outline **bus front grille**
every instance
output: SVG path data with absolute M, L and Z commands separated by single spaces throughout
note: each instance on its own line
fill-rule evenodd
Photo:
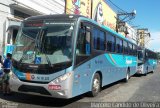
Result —
M 36 86 L 25 85 L 21 85 L 18 89 L 18 91 L 25 92 L 29 92 L 38 93 L 44 95 L 51 95 L 44 87 Z

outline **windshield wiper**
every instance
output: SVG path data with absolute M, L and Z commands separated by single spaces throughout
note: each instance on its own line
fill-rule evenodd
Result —
M 40 37 L 36 39 L 36 46 L 38 47 L 36 47 L 39 51 L 40 52 L 41 52 L 41 48 L 42 49 L 42 53 L 43 52 L 45 56 L 49 66 L 52 67 L 53 67 L 51 62 L 49 58 L 46 54 L 46 52 L 43 47 L 43 50 L 41 47 L 42 47 L 42 41 L 45 35 L 45 33 L 47 30 L 47 28 L 44 29 L 42 29 L 42 31 L 41 35 L 37 36 Z M 36 56 L 36 55 L 35 54 L 35 56 Z
M 20 64 L 25 57 L 25 55 L 27 54 L 27 50 L 24 50 L 21 58 L 19 61 Z M 31 44 L 35 42 L 33 40 L 30 44 L 30 45 L 26 46 L 29 47 Z M 26 53 L 26 54 L 25 54 L 25 53 Z
M 52 67 L 54 66 L 52 65 L 50 60 L 48 56 L 45 54 L 45 56 L 49 66 Z

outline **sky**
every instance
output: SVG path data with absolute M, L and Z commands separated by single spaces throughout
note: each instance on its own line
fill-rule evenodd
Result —
M 125 11 L 129 13 L 133 11 L 134 10 L 136 10 L 136 15 L 134 19 L 132 21 L 132 26 L 137 26 L 137 28 L 148 28 L 148 30 L 151 34 L 151 40 L 147 42 L 149 45 L 149 47 L 151 50 L 158 51 L 160 52 L 160 0 L 110 0 L 111 1 L 119 7 Z M 110 5 L 115 11 L 119 10 L 119 9 L 112 5 L 109 1 L 109 0 L 106 0 Z

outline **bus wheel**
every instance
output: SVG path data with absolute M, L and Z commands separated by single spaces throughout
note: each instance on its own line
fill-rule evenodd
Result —
M 128 82 L 129 78 L 130 78 L 130 74 L 129 69 L 126 74 L 125 80 L 123 81 Z
M 144 76 L 147 76 L 148 70 L 148 66 L 144 74 Z
M 97 73 L 95 73 L 92 83 L 92 89 L 90 93 L 90 96 L 95 97 L 93 96 L 97 96 L 100 91 L 101 87 L 101 82 L 100 75 Z
M 151 72 L 153 74 L 155 72 L 154 68 Z
M 153 74 L 155 71 L 154 66 L 153 69 L 151 72 Z

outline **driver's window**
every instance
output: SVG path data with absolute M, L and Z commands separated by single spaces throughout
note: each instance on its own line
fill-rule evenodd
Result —
M 90 45 L 91 37 L 91 32 L 83 29 L 82 28 L 79 32 L 78 39 L 77 38 L 77 43 L 76 54 L 79 55 L 90 55 L 91 53 L 91 43 Z
M 91 53 L 91 32 L 85 28 L 88 28 L 86 26 L 82 26 L 84 27 L 80 29 L 79 32 L 77 40 L 76 53 L 76 64 L 78 64 L 82 62 L 88 58 L 90 57 Z

